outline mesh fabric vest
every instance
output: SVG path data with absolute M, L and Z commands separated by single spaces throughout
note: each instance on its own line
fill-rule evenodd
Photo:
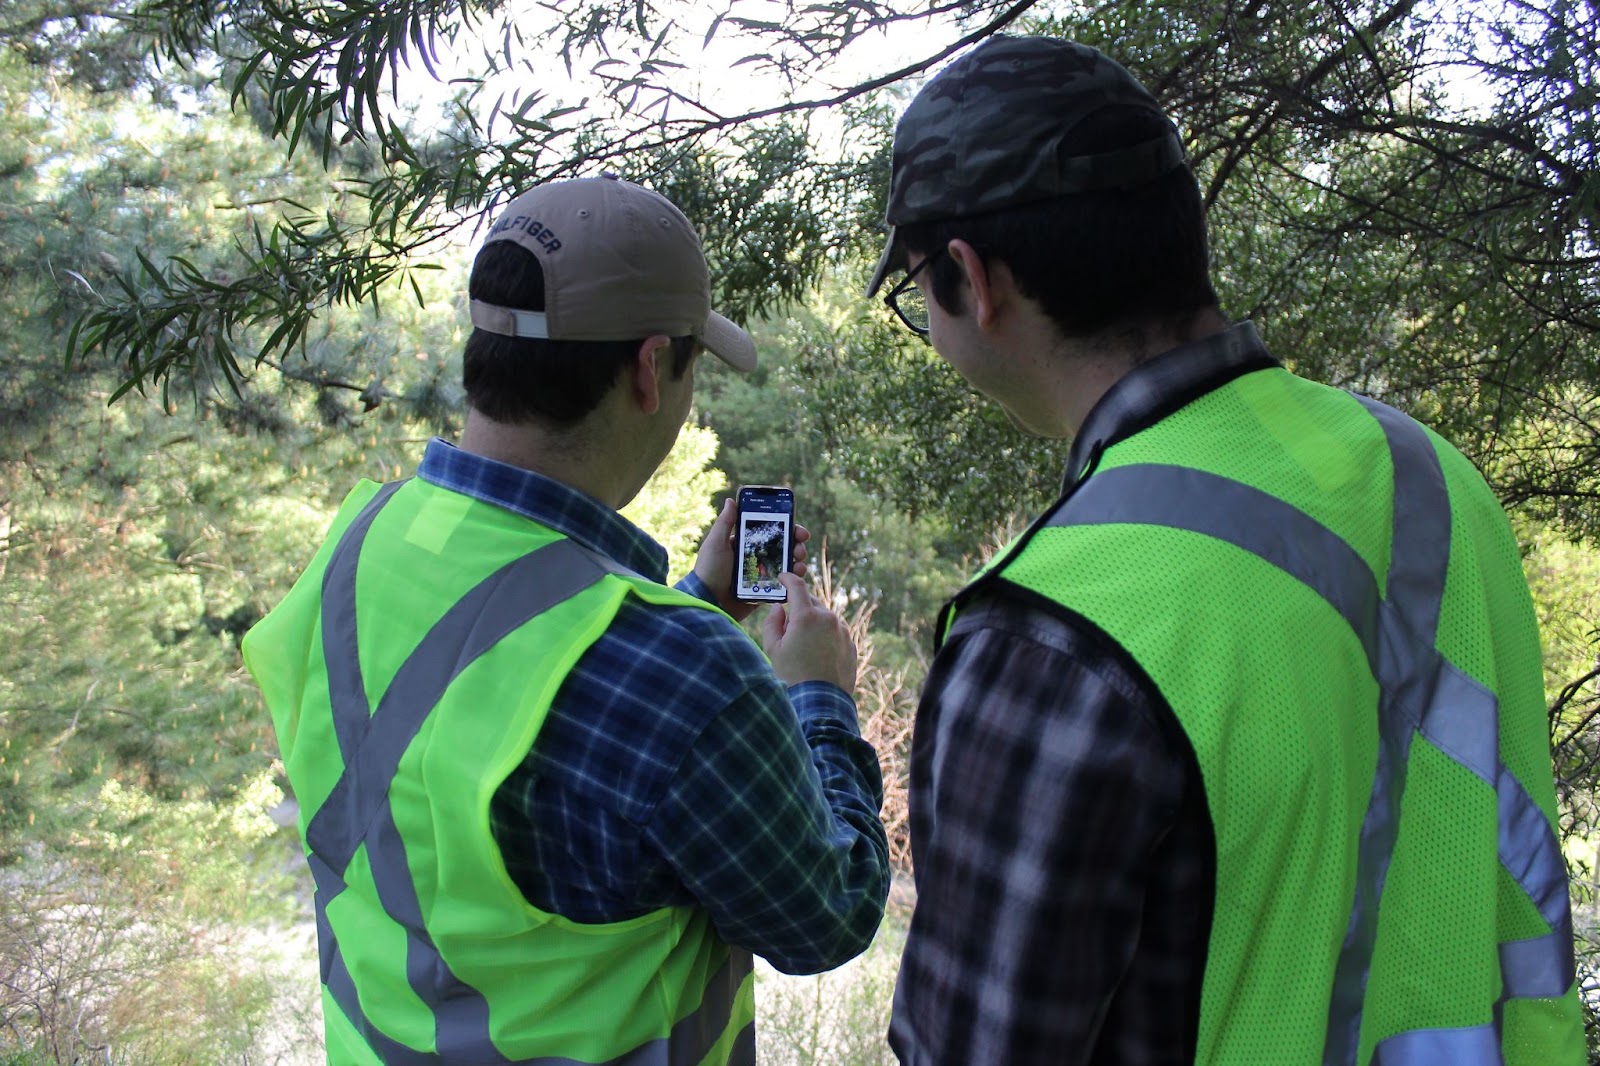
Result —
M 753 980 L 750 955 L 719 942 L 703 910 L 671 907 L 613 924 L 578 924 L 531 907 L 511 880 L 491 832 L 488 812 L 494 792 L 530 750 L 565 675 L 608 625 L 626 595 L 664 604 L 708 605 L 614 566 L 563 537 L 501 508 L 414 479 L 381 487 L 365 482 L 346 499 L 327 542 L 287 598 L 246 637 L 244 655 L 271 711 L 314 877 L 328 1054 L 331 1063 L 555 1063 L 700 1064 L 753 1062 Z
M 1583 1056 L 1565 872 L 1556 837 L 1539 639 L 1516 543 L 1497 502 L 1467 460 L 1440 439 L 1393 409 L 1271 369 L 1240 376 L 1105 450 L 1093 470 L 956 602 L 992 581 L 1022 587 L 1056 609 L 1085 617 L 1126 648 L 1171 705 L 1196 754 L 1217 842 L 1215 908 L 1203 984 L 1197 1062 L 1208 1064 L 1579 1064 Z

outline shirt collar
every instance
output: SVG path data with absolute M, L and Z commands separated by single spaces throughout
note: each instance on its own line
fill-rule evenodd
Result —
M 667 578 L 669 558 L 666 549 L 638 527 L 605 504 L 552 478 L 455 447 L 437 436 L 429 442 L 417 475 L 434 485 L 507 509 L 564 535 L 623 566 L 662 584 Z
M 1244 320 L 1223 331 L 1180 346 L 1140 364 L 1117 381 L 1093 407 L 1072 442 L 1064 489 L 1070 489 L 1097 453 L 1155 423 L 1200 396 L 1245 373 L 1282 365 L 1265 348 L 1252 322 Z

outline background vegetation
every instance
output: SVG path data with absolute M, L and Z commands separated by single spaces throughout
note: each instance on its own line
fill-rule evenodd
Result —
M 1258 322 L 1271 347 L 1301 373 L 1385 398 L 1439 428 L 1478 462 L 1517 521 L 1544 628 L 1547 688 L 1586 988 L 1596 990 L 1596 781 L 1600 768 L 1600 482 L 1597 57 L 1595 0 L 1518 0 L 1514 3 L 958 2 L 505 3 L 498 0 L 11 0 L 0 11 L 0 552 L 0 948 L 0 1062 L 292 1062 L 318 1031 L 304 928 L 307 893 L 284 816 L 271 732 L 238 659 L 238 637 L 286 591 L 351 483 L 408 473 L 429 436 L 459 431 L 463 267 L 479 226 L 509 194 L 535 180 L 611 169 L 662 189 L 702 223 L 723 305 L 761 337 L 764 365 L 746 378 L 705 367 L 693 427 L 632 512 L 670 546 L 680 569 L 728 484 L 789 482 L 827 555 L 826 586 L 870 649 L 859 686 L 868 731 L 884 753 L 897 858 L 905 854 L 902 762 L 936 606 L 1015 525 L 1054 496 L 1063 450 L 1022 436 L 859 292 L 879 245 L 891 121 L 919 79 L 964 45 L 996 31 L 1065 33 L 1123 58 L 1177 116 L 1206 189 L 1225 309 Z M 795 984 L 763 977 L 763 1021 L 776 1062 L 877 1062 L 897 935 L 894 925 L 850 974 Z

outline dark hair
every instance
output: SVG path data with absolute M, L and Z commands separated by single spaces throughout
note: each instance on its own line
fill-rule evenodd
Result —
M 553 340 L 510 337 L 475 328 L 467 340 L 463 357 L 463 383 L 469 405 L 495 422 L 514 424 L 536 421 L 569 426 L 590 414 L 616 382 L 623 368 L 634 358 L 645 338 L 628 341 Z M 487 243 L 476 256 L 469 281 L 469 298 L 517 310 L 544 311 L 544 283 L 542 267 L 534 254 L 510 240 Z M 694 336 L 672 337 L 671 377 L 681 379 L 699 347 Z
M 1181 323 L 1197 312 L 1219 304 L 1210 276 L 1205 216 L 1198 184 L 1188 165 L 1141 185 L 1078 194 L 963 218 L 901 224 L 895 231 L 907 249 L 928 255 L 958 238 L 970 243 L 987 264 L 992 258 L 1005 262 L 1022 293 L 1037 301 L 1065 336 L 1083 338 L 1118 328 Z M 1105 108 L 1082 121 L 1064 147 L 1076 155 L 1106 152 L 1158 136 L 1165 127 L 1165 118 L 1142 108 L 1119 106 Z M 960 268 L 947 256 L 929 265 L 931 294 L 947 312 L 960 313 Z

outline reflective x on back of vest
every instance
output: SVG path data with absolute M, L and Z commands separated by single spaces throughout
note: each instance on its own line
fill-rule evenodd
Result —
M 1472 551 L 1474 493 L 1488 493 L 1456 453 L 1447 473 L 1429 433 L 1400 412 L 1274 371 L 1249 374 L 1106 452 L 1105 461 L 1018 551 L 999 560 L 998 575 L 1091 619 L 1127 648 L 1160 687 L 1194 743 L 1218 833 L 1218 892 L 1202 1012 L 1200 1060 L 1251 1063 L 1275 1054 L 1275 1030 L 1296 1052 L 1270 1061 L 1306 1061 L 1317 1052 L 1329 1066 L 1556 1062 L 1578 1046 L 1571 924 L 1564 864 L 1550 818 L 1501 756 L 1500 694 L 1452 661 L 1440 622 L 1496 602 L 1526 609 L 1526 587 L 1488 594 L 1463 561 Z M 1382 584 L 1366 557 L 1336 531 L 1285 499 L 1270 462 L 1220 473 L 1207 468 L 1206 445 L 1217 425 L 1266 424 L 1265 439 L 1307 431 L 1294 420 L 1314 408 L 1343 434 L 1368 435 L 1375 419 L 1392 466 L 1392 526 Z M 1246 649 L 1225 621 L 1244 612 L 1268 614 L 1267 595 L 1295 597 L 1284 619 L 1329 618 L 1377 686 L 1359 721 L 1330 726 L 1322 692 L 1264 696 L 1262 656 L 1293 656 L 1337 651 L 1321 631 L 1266 635 Z M 1406 850 L 1436 823 L 1474 840 L 1476 814 L 1450 810 L 1433 785 L 1448 777 L 1456 795 L 1472 792 L 1502 885 L 1462 848 L 1461 882 L 1489 916 L 1486 930 L 1455 929 L 1447 907 L 1429 916 L 1410 904 L 1430 877 Z M 1268 761 L 1301 759 L 1288 745 L 1327 728 L 1361 734 L 1376 765 L 1345 777 L 1371 783 L 1350 805 L 1297 824 L 1298 804 L 1318 804 L 1317 768 L 1306 762 L 1308 795 L 1265 796 L 1283 776 Z M 1483 1001 L 1447 1003 L 1393 948 L 1415 938 L 1418 920 L 1432 939 L 1482 935 Z M 1299 909 L 1295 885 L 1272 882 L 1300 874 L 1347 906 L 1346 919 L 1321 934 Z M 1315 854 L 1271 853 L 1275 816 L 1282 826 L 1316 824 L 1337 842 L 1323 872 Z M 1549 780 L 1539 693 L 1520 692 L 1516 737 L 1537 729 L 1543 759 L 1524 760 L 1523 778 Z M 1256 826 L 1229 819 L 1234 796 L 1256 811 L 1280 810 Z M 1374 481 L 1369 470 L 1331 470 L 1329 479 L 1355 485 Z M 1171 616 L 1199 596 L 1209 625 Z M 1251 747 L 1240 735 L 1273 737 L 1280 739 Z M 1390 511 L 1390 499 L 1374 499 L 1369 510 Z M 1437 1015 L 1452 1024 L 1408 1023 Z M 1537 686 L 1537 640 L 1530 664 Z
M 501 989 L 498 994 L 526 1013 L 527 990 L 553 979 L 538 962 L 539 945 L 552 946 L 571 974 L 574 957 L 593 944 L 612 953 L 597 957 L 596 966 L 640 970 L 619 980 L 618 989 L 660 1011 L 679 999 L 693 1009 L 659 1021 L 664 1035 L 582 1060 L 566 1054 L 508 1057 L 496 1036 L 491 997 L 455 972 L 429 930 L 408 850 L 410 843 L 389 793 L 405 757 L 448 690 L 474 662 L 539 616 L 614 577 L 651 584 L 565 538 L 556 538 L 494 570 L 446 610 L 427 630 L 371 707 L 357 648 L 356 565 L 372 523 L 404 483 L 381 487 L 341 532 L 319 581 L 321 645 L 334 736 L 343 770 L 304 828 L 312 873 L 331 1057 L 389 1064 L 514 1062 L 556 1066 L 600 1062 L 631 1066 L 753 1062 L 753 988 L 749 954 L 720 945 L 702 911 L 681 908 L 615 927 L 588 927 L 569 934 L 557 919 L 515 950 L 526 951 L 524 987 Z M 373 1022 L 361 999 L 378 993 L 352 973 L 352 958 L 365 967 L 397 968 L 401 983 L 426 1014 L 409 1016 L 407 1041 Z M 554 1019 L 557 1028 L 577 1026 L 588 1047 L 621 1040 L 623 1000 L 600 1004 L 592 1017 Z M 403 957 L 376 957 L 369 948 L 353 954 L 348 938 L 377 919 L 403 934 Z M 363 899 L 347 908 L 353 865 L 358 865 Z M 342 934 L 330 911 L 356 916 Z M 600 990 L 617 975 L 593 974 L 588 982 Z M 478 832 L 465 811 L 458 832 Z M 460 905 L 493 906 L 493 894 Z M 674 971 L 663 976 L 658 961 Z

